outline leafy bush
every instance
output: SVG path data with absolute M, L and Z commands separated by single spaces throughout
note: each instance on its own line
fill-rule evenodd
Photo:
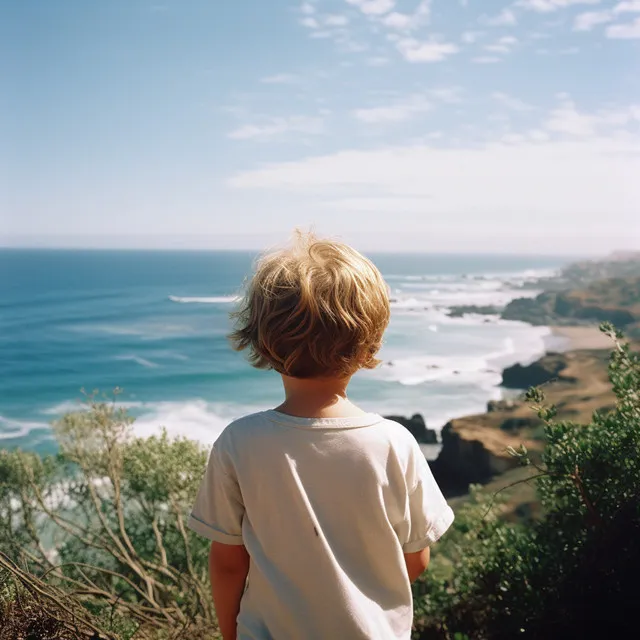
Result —
M 542 391 L 532 389 L 527 396 L 545 425 L 546 447 L 541 465 L 533 465 L 524 448 L 513 452 L 524 464 L 535 466 L 537 491 L 546 517 L 529 528 L 511 526 L 479 513 L 474 503 L 460 515 L 452 535 L 433 563 L 441 565 L 440 555 L 453 554 L 449 547 L 455 543 L 455 570 L 450 579 L 428 580 L 417 587 L 417 638 L 454 638 L 456 633 L 475 639 L 604 637 L 626 637 L 638 602 L 637 577 L 640 571 L 640 359 L 608 324 L 601 328 L 613 338 L 615 344 L 608 371 L 618 401 L 614 410 L 595 414 L 588 425 L 555 420 L 555 407 L 545 407 Z
M 166 434 L 145 439 L 133 438 L 129 427 L 134 420 L 112 402 L 97 402 L 90 398 L 88 410 L 69 414 L 54 426 L 60 449 L 57 456 L 45 458 L 19 451 L 0 451 L 0 548 L 17 563 L 24 564 L 36 575 L 46 576 L 49 583 L 65 588 L 99 618 L 103 618 L 107 633 L 118 627 L 120 637 L 152 635 L 171 628 L 173 638 L 180 629 L 197 639 L 197 629 L 206 630 L 209 639 L 216 624 L 207 577 L 208 544 L 186 528 L 186 517 L 201 479 L 207 456 L 201 445 L 185 439 L 169 440 Z

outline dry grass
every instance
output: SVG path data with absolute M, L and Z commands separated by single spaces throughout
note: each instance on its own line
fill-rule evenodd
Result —
M 82 605 L 60 590 L 21 569 L 2 553 L 0 553 L 0 640 L 116 640 L 115 637 L 101 632 Z

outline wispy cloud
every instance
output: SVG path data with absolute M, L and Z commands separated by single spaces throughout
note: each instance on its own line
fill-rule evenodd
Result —
M 361 12 L 367 15 L 382 15 L 392 10 L 396 4 L 395 0 L 346 0 L 348 4 L 353 5 L 359 8 Z
M 459 47 L 452 43 L 433 41 L 420 41 L 412 38 L 399 39 L 396 45 L 399 51 L 408 62 L 417 63 L 430 63 L 439 62 L 444 60 L 451 55 L 455 54 L 459 51 Z
M 619 3 L 614 7 L 613 12 L 618 14 L 620 13 L 635 12 L 640 13 L 640 0 L 631 0 L 625 1 Z
M 476 56 L 471 58 L 471 62 L 475 64 L 492 64 L 500 62 L 501 58 L 494 56 Z
M 392 123 L 403 121 L 411 118 L 417 115 L 431 110 L 432 107 L 430 103 L 424 96 L 418 95 L 413 95 L 387 105 L 365 108 L 356 109 L 351 113 L 354 117 L 362 122 L 369 124 Z
M 320 24 L 316 18 L 311 16 L 306 16 L 299 21 L 301 25 L 310 29 L 316 29 L 320 27 Z
M 314 5 L 310 2 L 304 2 L 300 5 L 299 10 L 303 15 L 313 15 L 316 11 L 316 9 Z
M 324 133 L 324 117 L 295 116 L 279 117 L 263 119 L 260 124 L 248 124 L 240 126 L 229 133 L 228 137 L 235 140 L 249 140 L 264 141 L 273 139 L 291 133 L 297 133 L 309 135 L 319 135 Z
M 506 93 L 496 91 L 491 94 L 492 99 L 503 106 L 511 110 L 523 112 L 534 110 L 533 106 L 525 102 Z
M 614 39 L 640 39 L 640 18 L 636 18 L 635 20 L 629 23 L 611 25 L 607 27 L 605 33 L 607 38 Z
M 510 52 L 512 48 L 519 41 L 513 36 L 504 36 L 497 40 L 495 43 L 491 44 L 485 45 L 484 49 L 491 52 L 496 53 L 501 53 L 505 54 Z
M 390 63 L 390 59 L 386 56 L 372 56 L 366 60 L 366 65 L 374 67 L 382 67 L 387 65 Z
M 479 40 L 485 33 L 482 31 L 466 31 L 461 34 L 460 40 L 467 44 L 472 44 Z
M 339 14 L 328 14 L 323 19 L 323 23 L 325 26 L 329 26 L 338 27 L 345 26 L 350 22 L 347 16 Z
M 574 236 L 587 217 L 605 214 L 613 209 L 632 220 L 640 192 L 640 183 L 632 178 L 640 171 L 639 140 L 577 136 L 555 139 L 539 128 L 527 132 L 502 134 L 502 140 L 484 145 L 463 145 L 455 148 L 434 146 L 428 143 L 363 150 L 344 150 L 331 154 L 308 157 L 297 162 L 275 163 L 259 169 L 235 174 L 228 183 L 235 189 L 261 189 L 284 193 L 291 192 L 325 199 L 324 205 L 347 212 L 354 211 L 393 213 L 406 209 L 423 214 L 413 228 L 413 232 L 430 229 L 444 215 L 459 215 L 472 222 L 467 212 L 472 209 L 476 218 L 481 214 L 481 223 L 512 220 L 514 211 L 536 211 L 536 220 L 553 220 L 564 226 L 569 237 Z M 577 131 L 589 131 L 588 126 L 578 125 Z M 479 236 L 472 234 L 476 243 Z
M 389 13 L 381 18 L 381 23 L 385 26 L 393 30 L 404 31 L 412 31 L 428 23 L 431 10 L 431 0 L 421 0 L 413 13 L 401 13 L 396 11 Z
M 429 90 L 429 94 L 432 98 L 445 103 L 454 104 L 462 102 L 462 98 L 464 91 L 460 86 L 453 86 L 451 87 L 440 87 Z
M 595 26 L 609 22 L 612 20 L 612 15 L 610 11 L 590 11 L 577 15 L 572 26 L 574 31 L 591 31 Z
M 554 12 L 560 9 L 575 5 L 592 5 L 599 4 L 601 0 L 519 0 L 516 5 L 529 10 L 544 13 Z
M 517 22 L 517 18 L 514 12 L 510 8 L 505 8 L 498 14 L 494 16 L 481 16 L 480 22 L 489 26 L 506 26 L 515 25 Z
M 611 108 L 591 113 L 580 112 L 569 96 L 561 94 L 559 106 L 551 111 L 545 126 L 549 131 L 579 137 L 593 136 L 597 134 L 602 135 L 612 128 L 626 128 L 630 123 L 640 122 L 640 105 L 632 105 L 622 108 Z
M 261 78 L 260 82 L 264 84 L 294 84 L 299 80 L 298 76 L 291 74 L 285 73 L 277 74 Z

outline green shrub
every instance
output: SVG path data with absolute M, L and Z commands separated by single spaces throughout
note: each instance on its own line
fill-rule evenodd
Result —
M 545 407 L 542 391 L 532 389 L 527 396 L 545 425 L 546 446 L 541 465 L 536 465 L 535 485 L 546 517 L 527 529 L 490 520 L 472 509 L 454 529 L 453 538 L 460 535 L 460 527 L 468 531 L 456 546 L 454 570 L 450 582 L 427 579 L 417 596 L 416 638 L 454 638 L 456 633 L 466 634 L 472 639 L 626 637 L 627 628 L 634 617 L 638 599 L 637 577 L 640 570 L 640 360 L 609 324 L 602 327 L 616 344 L 609 363 L 609 375 L 617 400 L 615 410 L 594 414 L 591 423 L 584 425 L 563 421 L 555 422 L 555 407 Z M 527 464 L 532 464 L 524 447 L 511 453 Z M 440 553 L 451 554 L 446 540 Z
M 57 455 L 43 459 L 33 453 L 0 451 L 0 548 L 15 561 L 83 601 L 87 609 L 107 623 L 105 631 L 118 631 L 122 637 L 171 629 L 173 634 L 183 628 L 194 639 L 197 628 L 208 629 L 207 637 L 212 637 L 215 619 L 207 576 L 208 543 L 188 530 L 185 522 L 206 465 L 206 452 L 199 444 L 185 439 L 170 440 L 166 434 L 145 439 L 133 438 L 130 428 L 133 419 L 112 402 L 97 402 L 90 398 L 88 410 L 65 415 L 54 427 L 60 450 Z

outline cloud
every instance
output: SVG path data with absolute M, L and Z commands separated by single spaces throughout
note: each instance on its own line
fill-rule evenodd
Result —
M 569 101 L 561 106 L 553 110 L 546 124 L 546 128 L 550 131 L 579 137 L 590 136 L 594 134 L 597 120 L 594 116 L 589 115 L 578 112 L 572 102 Z
M 494 56 L 478 56 L 471 58 L 471 62 L 475 64 L 491 64 L 500 62 L 501 58 Z
M 320 117 L 296 116 L 263 119 L 265 120 L 260 124 L 249 124 L 238 127 L 229 133 L 228 138 L 236 140 L 249 140 L 264 141 L 283 136 L 289 133 L 298 133 L 310 135 L 319 135 L 324 133 L 324 118 Z
M 555 12 L 560 9 L 575 5 L 592 5 L 599 4 L 600 0 L 518 0 L 517 5 L 525 9 L 543 13 Z
M 300 12 L 305 15 L 313 15 L 316 11 L 314 5 L 309 2 L 304 2 L 300 5 L 299 10 Z
M 427 23 L 430 17 L 431 5 L 431 0 L 421 0 L 414 12 L 410 14 L 396 12 L 396 11 L 389 13 L 381 18 L 381 23 L 389 29 L 400 31 L 408 31 L 413 30 Z
M 349 18 L 343 15 L 334 14 L 330 14 L 323 18 L 323 24 L 326 26 L 335 27 L 346 26 L 349 22 Z
M 369 108 L 363 108 L 357 109 L 352 112 L 353 116 L 362 122 L 369 124 L 391 123 L 403 121 L 409 119 L 418 114 L 431 110 L 431 104 L 422 96 L 418 95 L 414 95 L 389 105 Z
M 484 35 L 484 31 L 466 31 L 461 34 L 461 41 L 467 44 L 471 44 L 475 43 L 478 39 Z
M 394 8 L 396 3 L 395 0 L 346 0 L 347 3 L 358 7 L 363 14 L 370 15 L 382 15 L 389 12 Z
M 320 27 L 320 24 L 316 18 L 309 16 L 306 17 L 301 19 L 300 22 L 301 25 L 306 27 L 310 29 L 316 29 Z
M 411 38 L 405 38 L 397 41 L 397 47 L 399 51 L 408 62 L 417 63 L 429 63 L 438 62 L 459 51 L 459 47 L 455 44 L 435 41 L 421 41 Z
M 479 146 L 455 148 L 422 144 L 370 150 L 345 150 L 327 155 L 319 155 L 295 162 L 275 163 L 260 169 L 238 173 L 231 178 L 229 186 L 236 189 L 254 189 L 297 193 L 313 199 L 317 204 L 350 213 L 356 211 L 395 214 L 411 220 L 413 233 L 432 230 L 447 216 L 455 215 L 468 232 L 472 226 L 482 234 L 502 222 L 506 229 L 517 223 L 521 232 L 523 225 L 565 225 L 569 234 L 601 216 L 609 216 L 612 210 L 632 221 L 640 198 L 640 182 L 634 179 L 640 172 L 640 142 L 637 138 L 622 140 L 598 137 L 549 140 L 544 131 L 534 130 L 523 136 L 511 135 L 506 141 Z M 372 226 L 385 217 L 375 216 L 370 219 Z M 406 214 L 405 209 L 421 214 L 420 218 Z
M 612 128 L 623 128 L 634 122 L 640 122 L 640 105 L 632 105 L 622 108 L 612 108 L 588 114 L 578 111 L 573 101 L 567 96 L 563 95 L 559 106 L 552 110 L 545 126 L 547 130 L 571 136 L 582 137 L 610 134 Z
M 534 110 L 533 106 L 525 102 L 506 93 L 496 91 L 491 94 L 491 98 L 503 106 L 511 110 L 523 112 Z
M 606 37 L 612 39 L 640 39 L 640 18 L 636 18 L 634 21 L 626 24 L 618 24 L 607 26 L 605 33 Z
M 614 7 L 613 12 L 617 14 L 621 13 L 632 12 L 640 12 L 640 0 L 631 0 L 627 1 L 621 2 Z
M 454 86 L 450 87 L 442 87 L 429 90 L 429 93 L 433 98 L 445 103 L 456 104 L 462 102 L 463 89 L 461 87 Z
M 503 10 L 497 15 L 491 17 L 487 16 L 482 16 L 480 19 L 481 22 L 489 26 L 505 26 L 514 25 L 518 22 L 515 14 L 512 10 L 508 8 Z
M 510 36 L 504 36 L 496 41 L 494 44 L 485 45 L 484 49 L 491 52 L 500 53 L 509 53 L 513 45 L 518 42 L 517 38 Z
M 577 15 L 574 21 L 573 28 L 574 31 L 591 31 L 595 26 L 609 22 L 613 19 L 610 11 L 592 11 L 591 12 L 587 12 Z
M 298 77 L 294 75 L 285 73 L 281 73 L 261 78 L 260 82 L 264 84 L 293 84 L 298 81 Z
M 387 65 L 390 63 L 390 59 L 385 56 L 372 56 L 366 60 L 366 65 L 374 67 L 382 67 Z

